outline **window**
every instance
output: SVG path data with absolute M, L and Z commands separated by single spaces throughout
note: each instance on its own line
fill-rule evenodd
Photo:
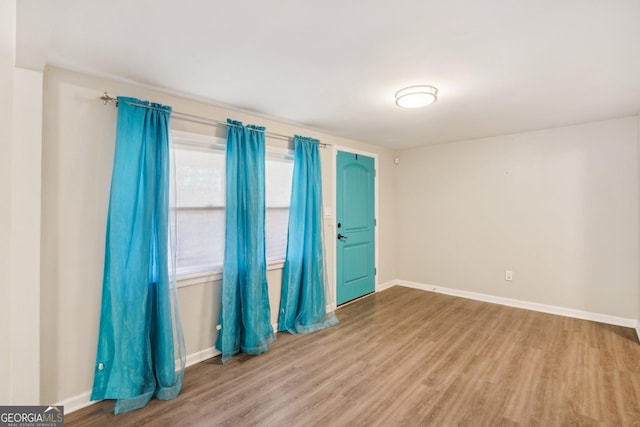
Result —
M 176 254 L 176 272 L 178 277 L 198 273 L 221 272 L 224 255 L 225 221 L 225 140 L 220 138 L 174 131 L 172 135 L 173 150 L 172 169 L 172 185 L 174 185 L 177 233 Z M 265 184 L 266 213 L 265 217 L 266 255 L 268 262 L 278 262 L 284 259 L 286 254 L 287 235 L 293 160 L 292 151 L 266 147 Z

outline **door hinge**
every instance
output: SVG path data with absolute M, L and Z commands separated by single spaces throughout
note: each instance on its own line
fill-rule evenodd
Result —
M 374 275 L 377 275 L 377 268 L 374 268 Z
M 374 218 L 374 226 L 377 226 L 377 220 L 378 219 Z

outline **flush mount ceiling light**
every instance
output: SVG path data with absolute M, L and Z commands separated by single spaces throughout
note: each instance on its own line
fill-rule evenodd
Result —
M 426 106 L 433 103 L 437 100 L 437 95 L 438 91 L 436 87 L 425 85 L 418 85 L 407 87 L 396 92 L 395 97 L 397 105 L 404 108 L 418 108 Z

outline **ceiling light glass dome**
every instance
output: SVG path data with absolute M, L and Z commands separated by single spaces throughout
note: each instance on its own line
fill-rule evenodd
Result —
M 437 100 L 437 95 L 438 91 L 436 87 L 425 85 L 418 85 L 407 87 L 396 92 L 395 97 L 397 105 L 404 108 L 418 108 L 426 106 L 433 103 Z

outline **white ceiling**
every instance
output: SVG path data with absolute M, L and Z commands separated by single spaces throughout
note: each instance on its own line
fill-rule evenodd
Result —
M 205 99 L 331 133 L 386 146 L 400 148 L 526 131 L 636 114 L 640 111 L 640 0 L 448 0 L 334 0 L 312 1 L 295 0 L 233 1 L 187 0 L 18 0 L 17 5 L 17 66 L 40 69 L 46 63 L 80 71 L 124 79 Z M 439 87 L 439 101 L 425 109 L 405 110 L 394 105 L 394 92 L 414 83 Z

